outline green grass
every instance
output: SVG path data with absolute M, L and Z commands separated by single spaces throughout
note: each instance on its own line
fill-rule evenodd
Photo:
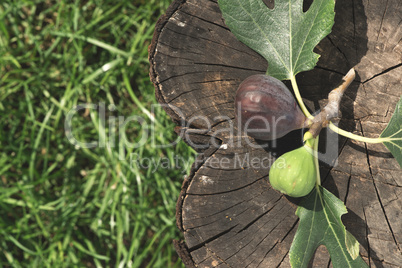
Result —
M 168 7 L 170 0 L 127 0 L 122 1 L 100 0 L 75 1 L 59 0 L 7 0 L 0 3 L 0 235 L 0 267 L 182 267 L 172 245 L 172 240 L 182 238 L 175 224 L 175 205 L 184 175 L 190 169 L 175 165 L 178 155 L 192 163 L 195 154 L 181 141 L 173 146 L 163 148 L 155 145 L 165 145 L 177 139 L 173 124 L 162 109 L 151 109 L 155 102 L 153 85 L 149 82 L 147 53 L 156 20 Z M 70 142 L 68 133 L 81 142 L 98 141 L 98 147 L 84 148 Z M 78 104 L 92 104 L 97 106 L 83 109 L 75 113 L 71 112 Z M 73 115 L 70 123 L 71 133 L 65 131 L 65 122 L 69 113 Z M 151 161 L 161 160 L 164 165 L 145 167 Z

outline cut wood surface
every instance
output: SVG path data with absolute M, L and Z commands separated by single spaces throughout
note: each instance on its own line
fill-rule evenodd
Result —
M 234 114 L 234 98 L 237 87 L 243 79 L 253 74 L 265 73 L 268 64 L 261 56 L 238 41 L 226 26 L 216 0 L 176 0 L 157 24 L 153 41 L 149 49 L 149 58 L 151 65 L 151 78 L 155 86 L 157 99 L 178 126 L 175 130 L 187 143 L 198 151 L 199 155 L 184 183 L 177 205 L 177 226 L 183 232 L 185 241 L 174 242 L 178 253 L 187 267 L 290 267 L 288 253 L 299 219 L 295 214 L 297 200 L 290 199 L 271 188 L 268 180 L 269 166 L 277 156 L 301 144 L 301 132 L 296 131 L 275 142 L 262 143 L 247 137 L 238 129 Z M 357 78 L 346 92 L 341 103 L 342 118 L 339 123 L 342 128 L 367 137 L 378 137 L 389 121 L 402 92 L 401 84 L 402 70 L 402 4 L 400 0 L 337 0 L 336 5 L 336 17 L 332 33 L 314 49 L 321 57 L 315 70 L 298 74 L 297 79 L 302 94 L 310 108 L 317 110 L 324 104 L 328 94 L 341 80 L 342 76 L 352 67 L 356 65 Z M 333 167 L 324 163 L 321 167 L 322 185 L 346 203 L 349 213 L 342 218 L 346 227 L 360 242 L 360 254 L 370 267 L 402 267 L 402 173 L 397 162 L 382 144 L 366 144 L 339 137 L 337 149 L 339 153 L 338 163 Z M 324 247 L 319 247 L 311 263 L 311 267 L 331 267 L 330 257 Z M 321 146 L 327 144 L 323 137 Z

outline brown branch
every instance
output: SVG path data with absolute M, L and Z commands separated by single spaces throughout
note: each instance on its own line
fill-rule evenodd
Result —
M 343 77 L 342 82 L 339 86 L 331 91 L 328 96 L 328 103 L 317 116 L 315 116 L 311 123 L 310 131 L 313 137 L 317 137 L 320 132 L 322 128 L 327 126 L 330 120 L 337 118 L 339 114 L 339 110 L 340 102 L 345 91 L 349 86 L 355 78 L 355 71 L 353 67 L 347 74 Z

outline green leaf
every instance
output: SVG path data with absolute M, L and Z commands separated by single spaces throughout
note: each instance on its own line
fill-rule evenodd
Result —
M 359 244 L 355 237 L 348 231 L 346 229 L 345 237 L 345 241 L 347 249 L 353 260 L 355 260 L 359 255 Z
M 317 186 L 300 204 L 295 214 L 301 219 L 290 250 L 290 262 L 293 267 L 306 267 L 318 246 L 325 245 L 330 255 L 332 264 L 334 268 L 340 267 L 343 268 L 347 267 L 356 268 L 368 267 L 361 257 L 356 252 L 356 238 L 351 239 L 352 234 L 348 234 L 341 220 L 341 216 L 348 212 L 343 202 L 321 186 Z M 348 251 L 347 242 L 350 247 Z
M 387 127 L 382 133 L 379 137 L 385 138 L 389 138 L 389 141 L 383 141 L 384 145 L 388 148 L 398 162 L 402 169 L 402 97 L 397 104 L 393 115 Z
M 307 12 L 303 13 L 303 0 L 275 0 L 275 6 L 272 10 L 268 8 L 262 0 L 219 0 L 218 2 L 226 24 L 237 38 L 242 42 L 263 56 L 269 63 L 267 74 L 281 80 L 289 79 L 300 72 L 310 70 L 314 68 L 319 58 L 318 54 L 313 53 L 314 48 L 324 37 L 330 33 L 334 20 L 334 0 L 315 0 L 312 4 Z

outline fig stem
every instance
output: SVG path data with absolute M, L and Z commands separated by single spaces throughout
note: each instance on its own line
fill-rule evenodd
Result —
M 336 88 L 331 91 L 328 96 L 328 104 L 323 108 L 319 114 L 315 116 L 313 120 L 311 125 L 310 130 L 314 137 L 318 136 L 322 128 L 327 126 L 330 121 L 334 118 L 338 117 L 339 113 L 340 102 L 345 91 L 349 86 L 355 78 L 355 71 L 352 67 L 348 72 L 342 79 L 342 83 Z
M 320 173 L 319 167 L 318 150 L 319 136 L 313 138 L 313 133 L 312 133 L 309 131 L 307 131 L 304 135 L 303 139 L 305 143 L 304 147 L 313 155 L 314 159 L 314 164 L 316 172 L 316 184 L 319 185 L 321 184 Z
M 365 137 L 358 135 L 352 133 L 339 128 L 331 122 L 329 124 L 329 128 L 336 133 L 345 137 L 358 141 L 362 142 L 375 144 L 378 143 L 388 142 L 396 140 L 402 140 L 402 138 L 394 138 L 390 137 L 380 138 L 371 138 Z
M 315 118 L 310 114 L 310 113 L 306 107 L 303 101 L 299 91 L 295 76 L 293 75 L 291 75 L 291 82 L 293 90 L 295 94 L 295 96 L 303 113 L 304 113 L 307 118 L 311 120 Z
M 347 87 L 351 84 L 355 77 L 355 72 L 353 67 L 343 78 L 343 83 L 338 87 L 330 92 L 329 97 L 328 95 L 329 102 L 320 113 L 319 115 L 314 118 L 313 123 L 316 119 L 323 120 L 325 125 L 325 119 L 327 120 L 326 124 L 330 123 L 328 127 L 336 133 L 343 136 L 359 141 L 369 143 L 378 143 L 389 142 L 393 140 L 402 140 L 399 138 L 392 139 L 392 137 L 380 138 L 369 138 L 358 135 L 351 133 L 339 128 L 329 121 L 334 118 L 337 117 L 339 109 L 339 104 L 341 100 L 343 94 Z M 320 116 L 321 114 L 321 118 L 317 118 Z
M 315 139 L 313 154 L 314 152 L 314 159 L 316 171 L 316 183 L 317 185 L 321 185 L 321 180 L 319 166 L 318 149 L 319 140 L 319 136 L 318 135 Z
M 320 132 L 323 127 L 329 127 L 333 131 L 338 134 L 351 139 L 362 142 L 371 143 L 381 143 L 394 141 L 398 140 L 402 140 L 402 138 L 394 138 L 390 137 L 380 138 L 371 138 L 360 136 L 344 130 L 340 128 L 329 121 L 338 116 L 340 102 L 344 92 L 353 81 L 356 74 L 354 68 L 351 68 L 348 72 L 343 78 L 341 84 L 336 88 L 329 93 L 328 98 L 329 102 L 317 116 L 312 116 L 306 107 L 303 101 L 299 91 L 295 76 L 291 75 L 291 81 L 294 92 L 297 100 L 302 111 L 308 119 L 305 122 L 303 127 L 310 127 L 309 131 L 314 137 L 318 137 Z

